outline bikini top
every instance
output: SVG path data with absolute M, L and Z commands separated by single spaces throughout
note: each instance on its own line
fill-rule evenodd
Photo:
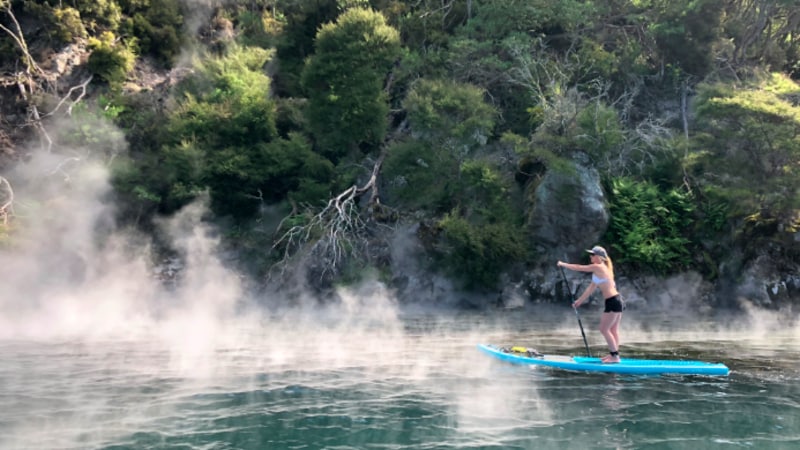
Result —
M 602 284 L 607 282 L 610 280 L 603 278 L 601 278 L 594 274 L 592 274 L 592 282 L 599 285 L 600 284 Z

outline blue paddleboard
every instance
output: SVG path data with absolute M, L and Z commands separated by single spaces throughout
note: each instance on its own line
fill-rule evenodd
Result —
M 489 344 L 479 344 L 478 348 L 482 351 L 501 360 L 517 364 L 541 366 L 567 370 L 578 371 L 630 374 L 676 374 L 725 376 L 729 375 L 729 369 L 725 364 L 690 360 L 655 360 L 622 358 L 620 363 L 602 363 L 600 358 L 590 357 L 551 355 L 541 354 L 533 350 L 522 347 L 500 347 Z

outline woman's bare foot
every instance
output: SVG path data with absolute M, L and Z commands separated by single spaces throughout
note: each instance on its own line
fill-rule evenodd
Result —
M 610 352 L 609 354 L 602 357 L 601 360 L 602 363 L 619 363 L 620 361 L 619 353 L 617 352 Z

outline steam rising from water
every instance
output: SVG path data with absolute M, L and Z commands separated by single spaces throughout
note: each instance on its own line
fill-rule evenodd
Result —
M 58 163 L 56 155 L 38 153 L 15 175 L 19 215 L 13 249 L 0 253 L 0 263 L 5 271 L 4 294 L 0 305 L 2 321 L 0 337 L 8 339 L 21 338 L 95 338 L 128 337 L 164 322 L 190 316 L 208 326 L 230 314 L 241 292 L 238 280 L 213 257 L 217 242 L 200 219 L 201 205 L 193 205 L 162 225 L 178 247 L 184 250 L 189 267 L 186 283 L 175 292 L 167 292 L 151 274 L 149 245 L 144 239 L 112 228 L 112 207 L 104 200 L 110 192 L 107 170 L 96 162 L 84 161 L 72 168 L 68 176 L 55 175 L 48 169 Z
M 241 341 L 243 328 L 274 328 L 281 322 L 273 312 L 280 299 L 246 299 L 240 278 L 218 258 L 219 240 L 212 228 L 201 219 L 205 211 L 205 202 L 193 203 L 173 217 L 161 220 L 158 225 L 184 256 L 186 267 L 180 285 L 169 291 L 152 275 L 150 246 L 145 238 L 112 227 L 112 205 L 106 201 L 110 192 L 107 169 L 95 161 L 79 161 L 64 171 L 63 156 L 39 153 L 9 176 L 17 193 L 17 228 L 12 249 L 0 251 L 0 263 L 4 274 L 3 291 L 0 300 L 0 339 L 102 339 L 159 338 L 180 353 L 196 354 L 215 350 Z M 391 292 L 377 282 L 353 290 L 340 292 L 341 303 L 306 315 L 296 311 L 285 332 L 303 329 L 304 339 L 334 347 L 337 333 L 380 347 L 378 336 L 395 343 L 404 333 Z M 742 335 L 741 326 L 747 326 L 749 338 L 771 333 L 777 328 L 798 333 L 798 324 L 788 322 L 784 314 L 750 310 L 731 325 L 729 334 Z M 665 307 L 663 315 L 672 319 L 685 334 L 690 317 L 680 312 L 693 310 L 687 302 L 693 288 L 686 287 L 687 292 L 676 292 L 677 281 L 671 292 L 653 293 L 652 297 Z M 638 320 L 634 309 L 626 314 L 623 340 L 647 341 L 660 331 Z M 338 316 L 340 321 L 334 328 L 320 327 L 317 322 L 326 314 Z M 595 332 L 596 313 L 583 312 L 588 334 Z M 707 337 L 709 325 L 703 322 L 698 337 Z M 728 333 L 716 322 L 710 327 L 714 333 Z M 568 313 L 563 327 L 574 327 Z
M 506 376 L 475 350 L 476 342 L 538 346 L 543 352 L 581 352 L 582 343 L 573 312 L 569 308 L 540 306 L 533 311 L 504 312 L 517 320 L 492 322 L 489 315 L 460 317 L 456 314 L 421 315 L 411 322 L 384 284 L 373 282 L 339 292 L 340 303 L 318 306 L 311 300 L 294 309 L 279 308 L 280 298 L 247 298 L 240 279 L 218 257 L 219 238 L 202 218 L 206 206 L 201 201 L 158 223 L 185 258 L 184 276 L 176 287 L 168 290 L 152 275 L 150 248 L 145 238 L 112 227 L 108 174 L 100 164 L 84 162 L 71 168 L 68 179 L 52 176 L 55 155 L 37 155 L 13 176 L 19 217 L 14 249 L 0 251 L 4 277 L 0 305 L 0 354 L 31 363 L 0 367 L 0 376 L 9 392 L 25 392 L 23 401 L 11 395 L 11 415 L 0 413 L 0 446 L 54 448 L 103 446 L 142 431 L 179 436 L 188 428 L 202 431 L 206 398 L 213 397 L 218 409 L 224 395 L 266 395 L 271 390 L 368 391 L 389 406 L 397 395 L 403 403 L 419 397 L 434 405 L 450 405 L 454 427 L 467 442 L 502 446 L 506 431 L 523 423 L 536 427 L 554 425 L 553 403 L 542 399 L 533 379 L 516 370 Z M 746 341 L 772 339 L 776 328 L 798 335 L 798 327 L 786 328 L 782 315 L 752 311 L 729 327 L 705 321 L 694 327 L 683 314 L 674 317 L 675 331 L 665 332 L 631 309 L 623 322 L 623 348 L 671 339 L 684 342 L 726 339 Z M 599 311 L 581 311 L 590 345 L 596 349 L 604 346 L 596 329 Z M 368 405 L 335 405 L 354 416 L 371 410 Z M 269 408 L 269 404 L 256 401 L 242 407 Z M 226 414 L 246 414 L 224 408 Z
M 63 167 L 61 155 L 38 153 L 9 176 L 13 181 L 17 197 L 14 247 L 0 251 L 0 263 L 5 277 L 0 302 L 0 341 L 139 342 L 145 347 L 169 351 L 170 368 L 195 376 L 208 376 L 216 370 L 226 370 L 237 354 L 257 350 L 248 367 L 266 367 L 309 360 L 316 365 L 371 364 L 349 353 L 380 355 L 383 348 L 403 348 L 405 333 L 393 295 L 377 281 L 351 290 L 340 290 L 340 303 L 323 307 L 308 306 L 290 311 L 279 308 L 280 298 L 247 298 L 240 278 L 218 257 L 219 241 L 216 231 L 201 219 L 207 207 L 201 200 L 157 224 L 183 256 L 185 265 L 180 282 L 169 290 L 153 275 L 150 244 L 144 237 L 113 227 L 108 171 L 98 162 L 80 161 L 66 171 L 55 173 L 53 167 Z

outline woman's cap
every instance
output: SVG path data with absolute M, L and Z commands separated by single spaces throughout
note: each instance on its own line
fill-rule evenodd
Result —
M 603 247 L 599 246 L 595 246 L 590 250 L 586 250 L 588 253 L 596 255 L 604 259 L 607 259 L 607 253 L 605 249 Z

